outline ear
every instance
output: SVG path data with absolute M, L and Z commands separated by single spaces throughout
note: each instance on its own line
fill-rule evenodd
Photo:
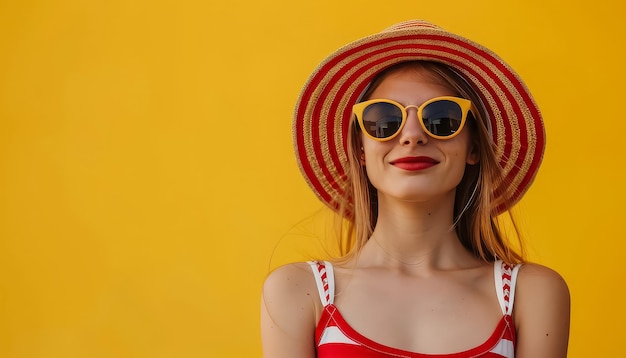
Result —
M 475 144 L 471 144 L 468 153 L 466 160 L 466 163 L 470 165 L 474 165 L 478 163 L 480 159 L 479 151 L 478 150 L 478 146 Z
M 362 147 L 361 146 L 360 162 L 361 165 L 364 166 L 365 166 L 365 157 L 364 148 Z

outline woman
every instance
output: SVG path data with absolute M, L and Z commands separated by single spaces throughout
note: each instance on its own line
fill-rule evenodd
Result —
M 569 291 L 558 273 L 537 264 L 523 263 L 523 255 L 510 246 L 495 218 L 516 203 L 531 184 L 541 161 L 544 145 L 543 122 L 534 100 L 517 75 L 493 53 L 479 45 L 423 21 L 409 21 L 343 47 L 321 64 L 304 87 L 296 108 L 294 126 L 296 153 L 304 176 L 320 199 L 347 219 L 348 231 L 355 240 L 346 256 L 332 263 L 327 261 L 290 264 L 275 270 L 265 281 L 262 306 L 262 334 L 265 357 L 566 357 L 569 326 Z

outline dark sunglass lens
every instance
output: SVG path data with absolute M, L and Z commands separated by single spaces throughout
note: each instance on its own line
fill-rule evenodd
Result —
M 462 110 L 458 104 L 449 100 L 438 100 L 427 105 L 422 111 L 422 116 L 423 122 L 427 130 L 432 134 L 438 136 L 449 136 L 455 133 L 459 129 L 462 122 Z
M 402 123 L 402 110 L 395 105 L 388 103 L 381 102 L 368 105 L 363 112 L 363 120 L 364 130 L 366 131 L 372 136 L 376 138 L 386 138 L 391 136 L 398 131 Z

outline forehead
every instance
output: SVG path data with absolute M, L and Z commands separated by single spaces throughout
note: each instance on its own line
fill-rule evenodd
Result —
M 371 92 L 370 99 L 379 98 L 387 98 L 395 100 L 406 105 L 411 104 L 420 104 L 415 102 L 422 102 L 435 97 L 449 95 L 453 96 L 457 93 L 446 81 L 436 74 L 424 69 L 418 69 L 417 68 L 400 68 L 386 73 L 377 81 L 376 86 Z

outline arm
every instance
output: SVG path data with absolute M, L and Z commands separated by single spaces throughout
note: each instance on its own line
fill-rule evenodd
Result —
M 517 333 L 516 358 L 558 358 L 567 356 L 567 350 L 569 334 L 570 314 L 570 295 L 567 285 L 561 276 L 551 269 L 536 264 L 524 264 L 520 270 L 518 278 L 513 312 Z
M 321 303 L 317 304 L 319 298 L 313 275 L 308 264 L 303 263 L 284 266 L 271 273 L 266 280 L 264 285 L 261 304 L 261 327 L 263 351 L 263 356 L 267 358 L 293 357 L 312 358 L 316 357 L 314 335 L 318 312 L 321 308 Z

